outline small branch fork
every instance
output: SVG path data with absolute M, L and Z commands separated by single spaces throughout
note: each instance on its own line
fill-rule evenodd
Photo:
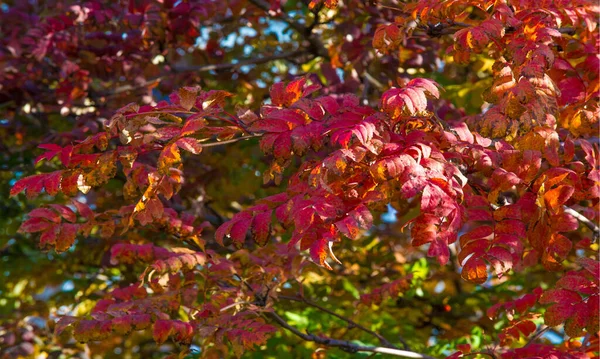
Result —
M 304 340 L 327 346 L 340 348 L 340 349 L 350 353 L 364 352 L 381 353 L 407 358 L 424 359 L 434 359 L 433 357 L 407 350 L 402 350 L 397 348 L 381 335 L 349 319 L 337 314 L 332 311 L 304 298 L 281 295 L 277 298 L 300 302 L 306 304 L 338 318 L 378 338 L 385 347 L 367 346 L 361 345 L 348 341 L 329 338 L 301 332 L 296 328 L 292 326 L 276 313 L 271 311 L 266 311 L 261 313 L 276 323 Z M 237 273 L 233 275 L 239 280 L 254 294 L 257 305 L 264 306 L 269 295 L 270 288 L 269 287 L 265 296 L 260 295 L 240 276 Z M 231 305 L 221 309 L 221 311 L 230 309 Z M 401 339 L 406 348 L 406 343 Z M 233 305 L 243 304 L 240 302 Z
M 366 346 L 353 343 L 349 341 L 328 338 L 307 333 L 303 333 L 288 323 L 279 315 L 273 312 L 265 312 L 264 314 L 279 325 L 304 340 L 331 347 L 336 347 L 349 353 L 366 352 L 379 353 L 393 355 L 398 357 L 420 359 L 434 359 L 434 358 L 426 355 L 410 351 L 384 347 Z
M 350 326 L 355 327 L 375 337 L 380 341 L 383 346 L 391 348 L 398 348 L 390 342 L 383 336 L 359 324 L 348 318 L 344 317 L 305 298 L 294 297 L 290 296 L 279 295 L 278 298 L 292 301 L 301 302 L 306 304 L 317 309 L 344 321 L 348 323 Z M 400 339 L 404 346 L 404 348 L 408 348 L 407 344 L 402 338 Z

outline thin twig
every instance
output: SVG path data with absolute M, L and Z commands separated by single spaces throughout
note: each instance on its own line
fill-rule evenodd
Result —
M 360 345 L 347 341 L 329 338 L 301 332 L 296 328 L 287 323 L 281 316 L 273 312 L 264 312 L 265 315 L 281 326 L 304 340 L 327 346 L 339 348 L 349 353 L 364 352 L 369 352 L 387 354 L 405 358 L 424 359 L 433 359 L 435 358 L 423 354 L 410 351 L 390 348 Z
M 564 211 L 569 214 L 576 218 L 579 221 L 585 225 L 592 231 L 596 240 L 600 237 L 600 229 L 596 224 L 586 217 L 575 210 L 567 206 L 563 206 Z
M 326 48 L 322 42 L 319 36 L 317 36 L 312 32 L 313 28 L 297 22 L 287 14 L 284 11 L 279 14 L 280 19 L 285 22 L 307 40 L 310 45 L 308 50 L 315 55 L 320 56 L 325 58 L 329 58 L 329 54 Z M 268 13 L 270 13 L 271 6 L 267 1 L 263 0 L 250 0 L 251 3 Z
M 348 318 L 344 317 L 305 298 L 293 297 L 291 296 L 279 295 L 278 298 L 294 301 L 301 302 L 306 304 L 340 319 L 346 322 L 352 326 L 357 328 L 371 335 L 376 337 L 385 347 L 398 348 L 381 335 L 359 324 Z M 406 349 L 408 347 L 403 339 L 400 339 Z
M 369 73 L 366 70 L 363 74 L 366 79 L 379 90 L 381 91 L 385 89 L 385 85 L 384 85 L 375 78 Z
M 549 326 L 542 325 L 540 328 L 540 329 L 536 334 L 532 336 L 525 346 L 526 347 L 533 343 L 547 331 L 551 329 Z
M 236 138 L 232 139 L 223 141 L 206 143 L 201 143 L 202 148 L 203 147 L 213 147 L 228 144 L 237 142 L 243 140 L 259 137 L 262 135 L 260 134 L 257 134 L 248 136 L 243 136 Z

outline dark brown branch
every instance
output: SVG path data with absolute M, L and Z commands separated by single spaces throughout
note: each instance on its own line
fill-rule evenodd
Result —
M 302 50 L 296 50 L 294 51 L 286 52 L 269 56 L 248 59 L 233 63 L 211 64 L 207 65 L 174 67 L 174 73 L 201 72 L 215 71 L 218 70 L 237 69 L 244 66 L 261 64 L 281 59 L 294 58 L 306 52 Z M 143 83 L 135 85 L 126 85 L 118 87 L 113 90 L 101 93 L 93 94 L 95 96 L 110 96 L 146 87 L 163 80 L 168 75 L 165 75 L 147 80 Z
M 380 341 L 383 346 L 391 348 L 398 348 L 381 335 L 357 323 L 350 319 L 340 315 L 309 300 L 305 298 L 301 298 L 289 296 L 279 295 L 278 298 L 294 301 L 301 302 L 333 316 L 346 322 L 352 326 L 357 328 L 375 337 Z M 406 342 L 402 338 L 400 339 L 404 346 L 404 348 L 408 348 Z
M 540 328 L 540 329 L 536 334 L 532 336 L 525 346 L 526 347 L 532 344 L 533 343 L 538 339 L 547 331 L 551 329 L 550 327 L 543 325 Z
M 371 75 L 369 72 L 365 71 L 364 71 L 363 75 L 368 82 L 375 86 L 378 90 L 382 91 L 385 89 L 385 85 L 384 85 Z
M 390 348 L 360 345 L 347 341 L 323 337 L 307 333 L 303 333 L 296 328 L 287 323 L 281 316 L 273 312 L 265 312 L 264 314 L 279 325 L 304 340 L 331 347 L 336 347 L 349 353 L 364 352 L 369 352 L 387 354 L 405 358 L 424 359 L 434 359 L 434 358 L 426 355 L 410 351 Z
M 596 224 L 586 217 L 575 210 L 567 206 L 563 206 L 564 211 L 569 214 L 576 218 L 578 221 L 585 225 L 593 232 L 594 238 L 596 240 L 600 238 L 600 229 Z
M 556 30 L 563 34 L 573 35 L 577 32 L 576 31 L 574 28 L 568 27 L 564 27 L 566 28 L 559 28 Z
M 244 60 L 234 63 L 215 64 L 195 66 L 174 67 L 175 72 L 179 73 L 192 72 L 204 72 L 216 70 L 232 69 L 236 69 L 244 66 L 261 64 L 280 59 L 291 58 L 301 55 L 304 51 L 300 50 L 296 50 L 294 51 L 288 52 L 261 57 Z
M 216 142 L 205 143 L 201 143 L 202 148 L 203 147 L 213 147 L 227 144 L 234 143 L 239 141 L 253 138 L 262 136 L 260 135 L 262 134 L 257 134 L 253 135 L 245 136 L 235 138 L 228 140 Z
M 308 41 L 309 46 L 308 50 L 316 56 L 320 56 L 325 58 L 329 58 L 329 54 L 326 48 L 319 37 L 314 33 L 312 31 L 314 26 L 306 26 L 303 24 L 297 22 L 284 12 L 279 14 L 280 19 L 285 22 Z M 263 0 L 250 0 L 251 3 L 268 13 L 269 13 L 271 6 L 267 1 Z

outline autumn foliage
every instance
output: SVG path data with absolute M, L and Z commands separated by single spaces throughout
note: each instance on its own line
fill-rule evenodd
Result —
M 417 358 L 597 358 L 599 354 L 600 263 L 598 259 L 600 182 L 598 4 L 592 1 L 449 0 L 445 1 L 151 0 L 77 1 L 0 2 L 0 128 L 4 214 L 0 253 L 4 283 L 0 284 L 0 357 L 153 358 L 288 357 L 336 358 L 367 354 Z

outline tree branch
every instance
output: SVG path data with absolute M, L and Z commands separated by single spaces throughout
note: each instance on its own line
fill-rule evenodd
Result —
M 525 345 L 524 347 L 526 347 L 530 345 L 536 341 L 538 339 L 547 331 L 551 329 L 550 327 L 544 325 L 543 324 L 535 335 L 533 335 Z
M 310 45 L 309 47 L 309 51 L 314 54 L 321 57 L 329 58 L 329 54 L 326 48 L 319 37 L 315 35 L 312 31 L 314 26 L 306 26 L 302 24 L 297 22 L 284 12 L 279 13 L 281 20 L 285 22 L 307 40 Z M 271 5 L 267 1 L 263 0 L 248 0 L 254 5 L 268 13 L 270 12 Z
M 365 71 L 364 71 L 363 75 L 368 82 L 375 86 L 378 90 L 382 91 L 387 87 L 384 85 L 371 75 L 369 72 Z
M 344 317 L 305 298 L 301 298 L 289 296 L 279 295 L 278 298 L 304 303 L 315 308 L 331 315 L 346 322 L 352 326 L 357 328 L 375 337 L 380 341 L 383 346 L 391 348 L 398 348 L 381 335 L 359 324 L 348 318 Z M 400 339 L 404 346 L 404 348 L 408 348 L 407 344 L 401 337 Z
M 204 72 L 216 70 L 230 69 L 234 69 L 249 65 L 254 65 L 261 64 L 280 59 L 291 58 L 295 57 L 305 52 L 306 51 L 300 50 L 296 50 L 294 51 L 286 52 L 278 54 L 267 56 L 252 58 L 234 63 L 215 64 L 195 66 L 175 67 L 174 66 L 174 70 L 178 73 L 193 72 Z
M 262 136 L 262 134 L 254 134 L 256 135 L 243 136 L 224 141 L 205 143 L 201 143 L 202 148 L 203 147 L 213 147 L 227 144 L 234 143 L 239 141 L 248 139 Z
M 297 50 L 288 52 L 243 60 L 235 63 L 227 63 L 192 66 L 173 67 L 174 73 L 199 72 L 205 72 L 218 70 L 235 69 L 249 65 L 257 65 L 280 59 L 294 58 L 306 52 L 303 50 Z M 168 76 L 164 75 L 158 77 L 146 80 L 144 83 L 133 85 L 126 85 L 118 87 L 110 91 L 98 93 L 90 93 L 94 96 L 110 96 L 146 87 L 159 82 Z
M 306 341 L 314 342 L 315 343 L 332 347 L 336 347 L 350 353 L 363 352 L 367 352 L 387 354 L 405 358 L 424 359 L 434 359 L 434 358 L 426 355 L 410 351 L 390 348 L 370 346 L 365 346 L 353 343 L 349 341 L 340 340 L 323 337 L 307 333 L 302 333 L 296 328 L 288 324 L 284 319 L 274 312 L 264 312 L 264 314 L 282 327 L 290 331 L 295 335 Z
M 579 221 L 585 225 L 593 232 L 594 238 L 596 241 L 600 236 L 600 229 L 596 224 L 586 217 L 575 210 L 567 206 L 563 206 L 564 211 L 569 214 L 576 218 Z

